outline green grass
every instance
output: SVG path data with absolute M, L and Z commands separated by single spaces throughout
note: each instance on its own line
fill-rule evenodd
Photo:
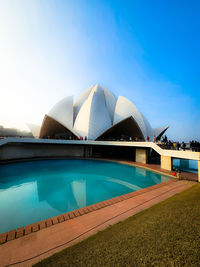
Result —
M 87 239 L 52 256 L 35 265 L 36 266 L 111 266 L 200 266 L 200 184 L 196 184 L 191 188 L 144 211 L 130 218 L 92 236 Z

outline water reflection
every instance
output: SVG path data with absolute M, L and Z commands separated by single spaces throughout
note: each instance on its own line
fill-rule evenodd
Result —
M 147 187 L 167 180 L 167 178 L 140 168 L 135 168 L 130 166 L 107 162 L 100 161 L 70 160 L 47 160 L 43 161 L 39 161 L 0 165 L 0 215 L 1 219 L 0 226 L 0 231 L 5 231 L 61 214 L 73 210 L 93 204 L 98 202 Z M 12 214 L 17 214 L 16 219 L 11 221 Z

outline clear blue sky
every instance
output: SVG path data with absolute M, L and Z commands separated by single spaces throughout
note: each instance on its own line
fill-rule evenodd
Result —
M 169 125 L 168 137 L 174 140 L 200 139 L 200 24 L 200 1 L 169 1 L 162 1 L 94 0 L 58 1 L 42 0 L 38 1 L 16 0 L 0 0 L 0 125 L 18 127 L 26 130 L 25 122 L 41 124 L 44 114 L 48 112 L 55 102 L 68 95 L 74 95 L 75 99 L 85 89 L 91 85 L 99 83 L 105 86 L 117 95 L 128 97 L 148 119 L 153 127 Z

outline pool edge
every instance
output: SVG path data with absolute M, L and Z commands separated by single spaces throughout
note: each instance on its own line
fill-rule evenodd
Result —
M 114 162 L 119 164 L 123 164 L 136 167 L 143 169 L 166 176 L 170 177 L 172 179 L 143 189 L 129 193 L 96 203 L 92 205 L 62 214 L 28 225 L 13 230 L 7 231 L 9 232 L 0 233 L 0 245 L 12 240 L 17 239 L 21 237 L 41 230 L 51 226 L 83 215 L 94 211 L 114 204 L 133 197 L 160 187 L 164 186 L 169 183 L 179 181 L 178 177 L 172 175 L 172 171 L 167 171 L 162 169 L 157 166 L 150 164 L 145 164 L 124 160 L 115 159 L 91 158 L 81 158 L 79 159 L 101 161 Z M 64 159 L 75 159 L 70 157 L 71 158 L 61 158 Z M 43 160 L 47 160 L 50 158 L 43 158 Z M 24 161 L 29 161 L 33 159 L 28 159 Z M 11 163 L 10 161 L 6 163 Z
M 36 222 L 32 224 L 5 232 L 0 234 L 0 245 L 13 240 L 30 234 L 41 230 L 52 226 L 56 224 L 61 223 L 65 221 L 70 220 L 83 215 L 103 208 L 114 204 L 142 194 L 146 192 L 150 191 L 156 188 L 159 188 L 168 184 L 179 181 L 176 179 L 173 179 L 166 181 L 146 188 L 126 194 L 96 203 L 79 209 L 55 216 L 39 222 Z

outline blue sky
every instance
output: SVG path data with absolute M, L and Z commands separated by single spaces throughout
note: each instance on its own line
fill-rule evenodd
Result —
M 0 125 L 26 129 L 26 122 L 41 124 L 43 117 L 56 102 L 68 95 L 74 95 L 75 100 L 84 89 L 99 82 L 117 95 L 121 95 L 129 98 L 148 119 L 153 127 L 169 125 L 170 127 L 166 135 L 173 140 L 186 140 L 195 139 L 200 140 L 200 66 L 200 29 L 200 1 L 163 1 L 81 0 L 72 1 L 31 0 L 0 0 Z

